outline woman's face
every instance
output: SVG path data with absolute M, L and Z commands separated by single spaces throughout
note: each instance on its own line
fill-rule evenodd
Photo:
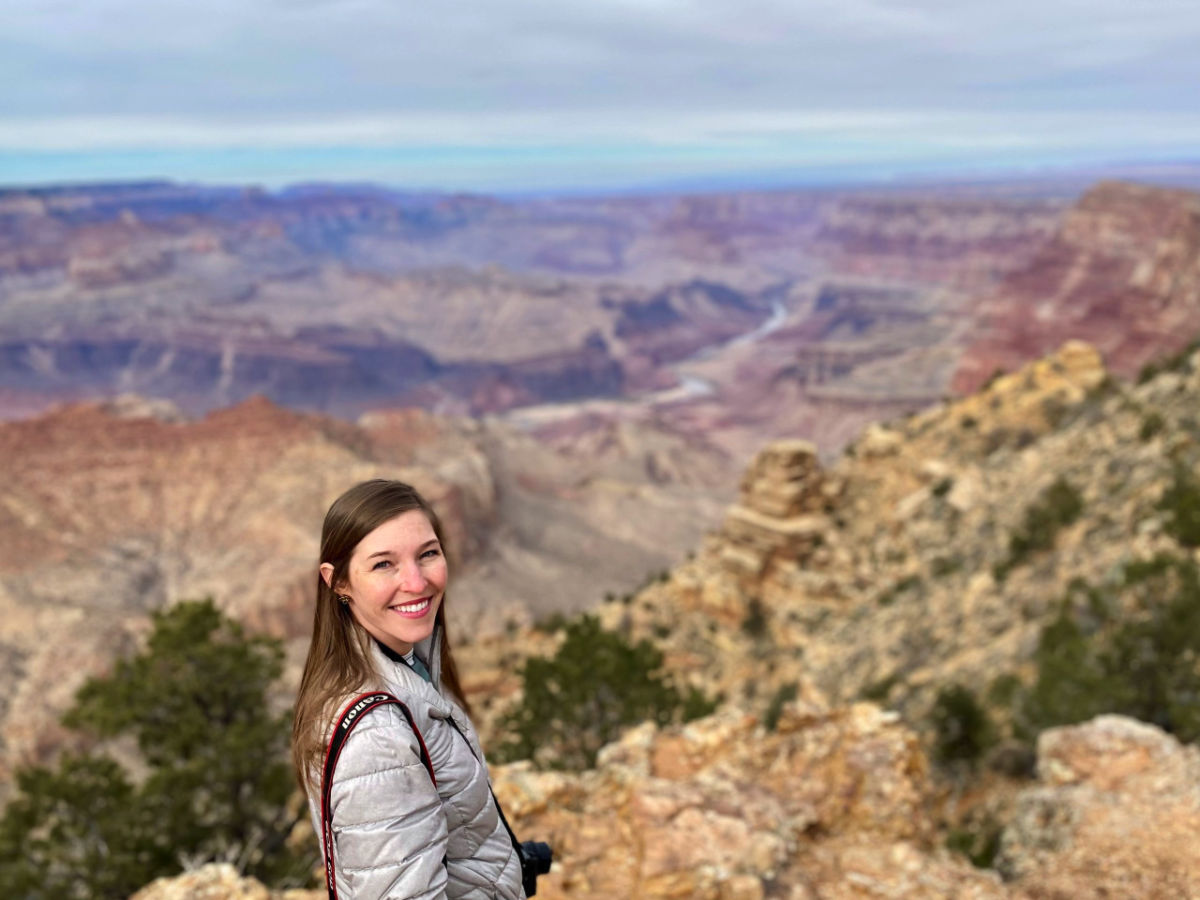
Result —
M 335 587 L 336 592 L 349 597 L 348 607 L 356 620 L 367 632 L 394 651 L 403 654 L 411 650 L 414 644 L 430 635 L 434 626 L 436 612 L 442 602 L 448 574 L 445 556 L 427 516 L 420 510 L 411 510 L 383 523 L 363 538 L 354 550 L 349 563 L 347 582 Z M 326 563 L 321 565 L 321 573 L 327 584 L 332 576 L 332 566 Z

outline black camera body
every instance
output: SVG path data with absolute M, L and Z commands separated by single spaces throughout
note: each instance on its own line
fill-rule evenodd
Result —
M 525 841 L 518 845 L 524 891 L 527 897 L 533 897 L 536 893 L 536 887 L 537 877 L 550 871 L 552 863 L 552 849 L 547 843 L 534 841 Z

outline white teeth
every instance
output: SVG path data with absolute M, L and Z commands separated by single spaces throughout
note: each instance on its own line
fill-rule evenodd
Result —
M 430 601 L 428 600 L 422 600 L 413 603 L 392 607 L 398 611 L 408 613 L 420 611 L 428 606 Z

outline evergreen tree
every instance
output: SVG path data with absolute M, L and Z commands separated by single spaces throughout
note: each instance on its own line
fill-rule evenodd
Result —
M 1084 721 L 1106 711 L 1131 716 L 1160 726 L 1186 742 L 1200 740 L 1200 569 L 1191 558 L 1163 555 L 1129 564 L 1112 597 L 1090 588 L 1087 610 L 1073 609 L 1068 597 L 1057 618 L 1044 628 L 1035 657 L 1038 678 L 1021 699 L 1016 714 L 1017 736 L 1030 740 L 1043 728 Z
M 952 684 L 940 689 L 930 715 L 935 732 L 934 757 L 943 764 L 962 764 L 972 768 L 997 739 L 996 729 L 984 707 L 980 704 L 971 690 L 959 684 Z
M 297 818 L 287 810 L 293 782 L 286 760 L 290 716 L 270 702 L 272 684 L 282 671 L 282 650 L 277 641 L 248 635 L 209 601 L 181 603 L 154 616 L 154 627 L 144 650 L 84 685 L 63 723 L 103 738 L 133 737 L 148 772 L 136 787 L 115 762 L 103 755 L 64 758 L 57 771 L 41 768 L 27 769 L 18 775 L 19 795 L 0 822 L 0 885 L 55 884 L 41 893 L 9 890 L 5 895 L 35 898 L 122 897 L 153 878 L 179 870 L 181 862 L 230 861 L 242 871 L 269 882 L 305 880 L 309 861 L 294 854 L 284 843 Z
M 136 799 L 136 791 L 124 771 L 113 760 L 100 756 L 64 756 L 56 770 L 44 767 L 29 767 L 17 772 L 17 793 L 0 820 L 0 895 L 28 900 L 90 900 L 94 898 L 124 898 L 150 880 L 177 868 L 167 848 L 153 839 L 153 825 Z
M 1018 736 L 1030 740 L 1045 728 L 1084 721 L 1102 713 L 1112 711 L 1112 688 L 1104 668 L 1097 657 L 1094 644 L 1077 623 L 1068 603 L 1064 602 L 1057 617 L 1043 629 L 1034 658 L 1037 668 L 1037 679 L 1023 699 L 1015 724 Z
M 565 639 L 553 659 L 531 658 L 522 665 L 523 700 L 503 719 L 509 738 L 497 755 L 504 760 L 529 759 L 554 768 L 583 769 L 594 766 L 598 751 L 628 727 L 649 719 L 663 725 L 688 713 L 693 716 L 711 713 L 713 706 L 694 691 L 685 698 L 659 673 L 663 662 L 662 653 L 646 640 L 633 645 L 614 632 L 605 630 L 594 616 L 584 616 L 567 626 Z

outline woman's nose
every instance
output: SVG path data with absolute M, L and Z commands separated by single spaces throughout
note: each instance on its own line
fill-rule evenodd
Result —
M 406 565 L 401 568 L 401 589 L 407 593 L 421 593 L 429 583 L 425 576 L 420 567 L 415 561 Z

